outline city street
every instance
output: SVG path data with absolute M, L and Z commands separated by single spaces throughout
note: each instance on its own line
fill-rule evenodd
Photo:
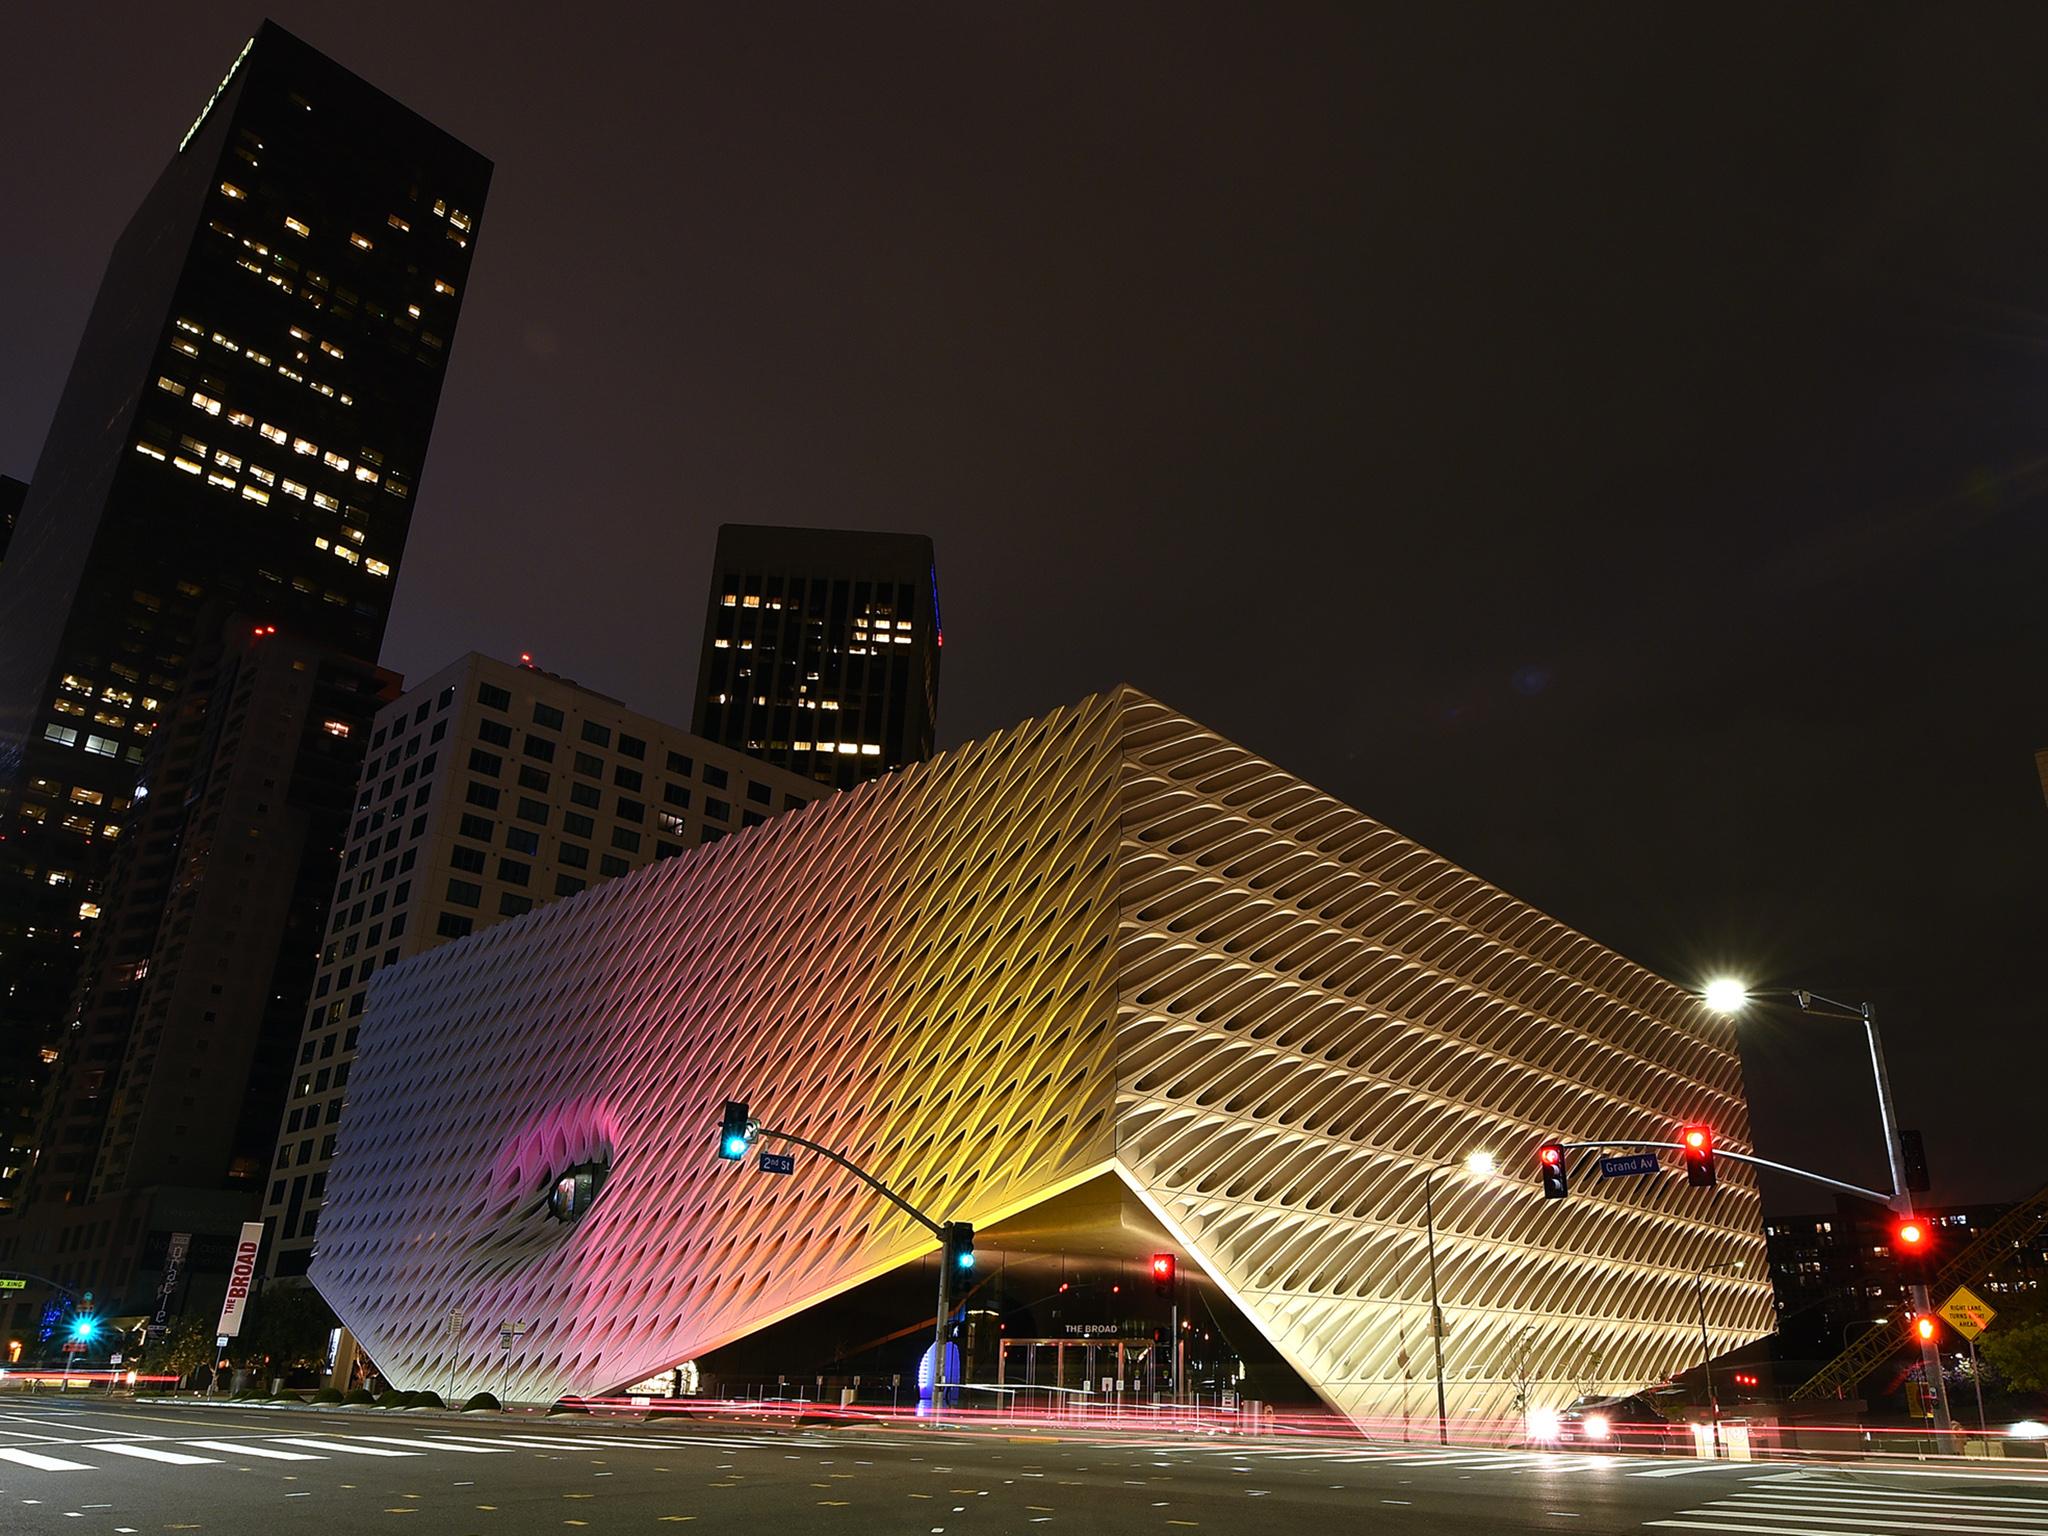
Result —
M 905 1428 L 780 1428 L 724 1421 L 465 1419 L 443 1413 L 250 1409 L 220 1405 L 85 1403 L 16 1398 L 0 1409 L 0 1528 L 10 1533 L 360 1532 L 397 1520 L 434 1533 L 653 1530 L 676 1523 L 722 1530 L 892 1531 L 980 1536 L 1046 1527 L 1110 1533 L 1318 1531 L 1359 1527 L 1384 1532 L 1691 1531 L 1794 1536 L 1886 1536 L 1903 1531 L 2048 1536 L 2048 1477 L 1970 1468 L 1797 1467 L 1562 1453 L 1498 1452 L 1279 1439 L 1145 1438 L 1095 1433 L 929 1432 Z

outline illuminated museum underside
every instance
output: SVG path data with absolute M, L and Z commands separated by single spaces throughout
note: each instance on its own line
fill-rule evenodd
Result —
M 373 985 L 312 1278 L 394 1383 L 538 1398 L 605 1392 L 692 1359 L 771 1369 L 763 1351 L 802 1330 L 773 1326 L 928 1258 L 930 1235 L 822 1159 L 800 1151 L 791 1178 L 714 1155 L 721 1103 L 744 1098 L 762 1122 L 838 1148 L 938 1218 L 970 1220 L 1021 1267 L 1006 1291 L 1033 1303 L 1045 1256 L 1100 1269 L 1110 1226 L 1125 1261 L 1159 1240 L 1323 1400 L 1360 1418 L 1400 1415 L 1429 1344 L 1422 1188 L 1432 1166 L 1451 1412 L 1505 1415 L 1523 1377 L 1541 1400 L 1656 1381 L 1697 1361 L 1696 1270 L 1737 1258 L 1745 1269 L 1704 1278 L 1708 1328 L 1717 1352 L 1767 1332 L 1772 1314 L 1756 1192 L 1745 1169 L 1723 1164 L 1720 1189 L 1694 1190 L 1670 1173 L 1540 1199 L 1532 1154 L 1546 1137 L 1667 1139 L 1675 1122 L 1707 1120 L 1731 1150 L 1749 1145 L 1733 1028 L 1682 991 L 1134 690 L 1119 688 L 386 970 Z M 911 1374 L 924 1347 L 908 1281 L 864 1291 L 884 1312 L 853 1343 Z M 569 1169 L 605 1170 L 571 1221 L 550 1213 L 549 1195 Z M 1494 1153 L 1507 1176 L 1481 1180 L 1458 1167 L 1475 1149 Z M 1118 1327 L 1150 1337 L 1145 1312 Z M 526 1327 L 501 1353 L 500 1326 Z

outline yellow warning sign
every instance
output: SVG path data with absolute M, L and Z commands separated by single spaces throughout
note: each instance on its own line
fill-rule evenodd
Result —
M 1995 1309 L 1966 1287 L 1958 1287 L 1939 1308 L 1940 1316 L 1966 1339 L 1973 1340 L 1986 1330 L 1996 1315 Z

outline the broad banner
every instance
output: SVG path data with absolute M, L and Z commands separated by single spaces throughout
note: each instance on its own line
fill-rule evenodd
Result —
M 224 1338 L 238 1335 L 246 1309 L 246 1304 L 254 1275 L 263 1232 L 263 1222 L 253 1221 L 242 1225 L 231 1268 L 229 1281 L 216 1333 Z

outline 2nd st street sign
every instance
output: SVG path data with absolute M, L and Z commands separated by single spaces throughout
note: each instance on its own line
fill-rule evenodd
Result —
M 757 1155 L 758 1165 L 762 1171 L 776 1174 L 789 1175 L 794 1173 L 794 1158 L 792 1154 L 780 1154 L 763 1151 Z

